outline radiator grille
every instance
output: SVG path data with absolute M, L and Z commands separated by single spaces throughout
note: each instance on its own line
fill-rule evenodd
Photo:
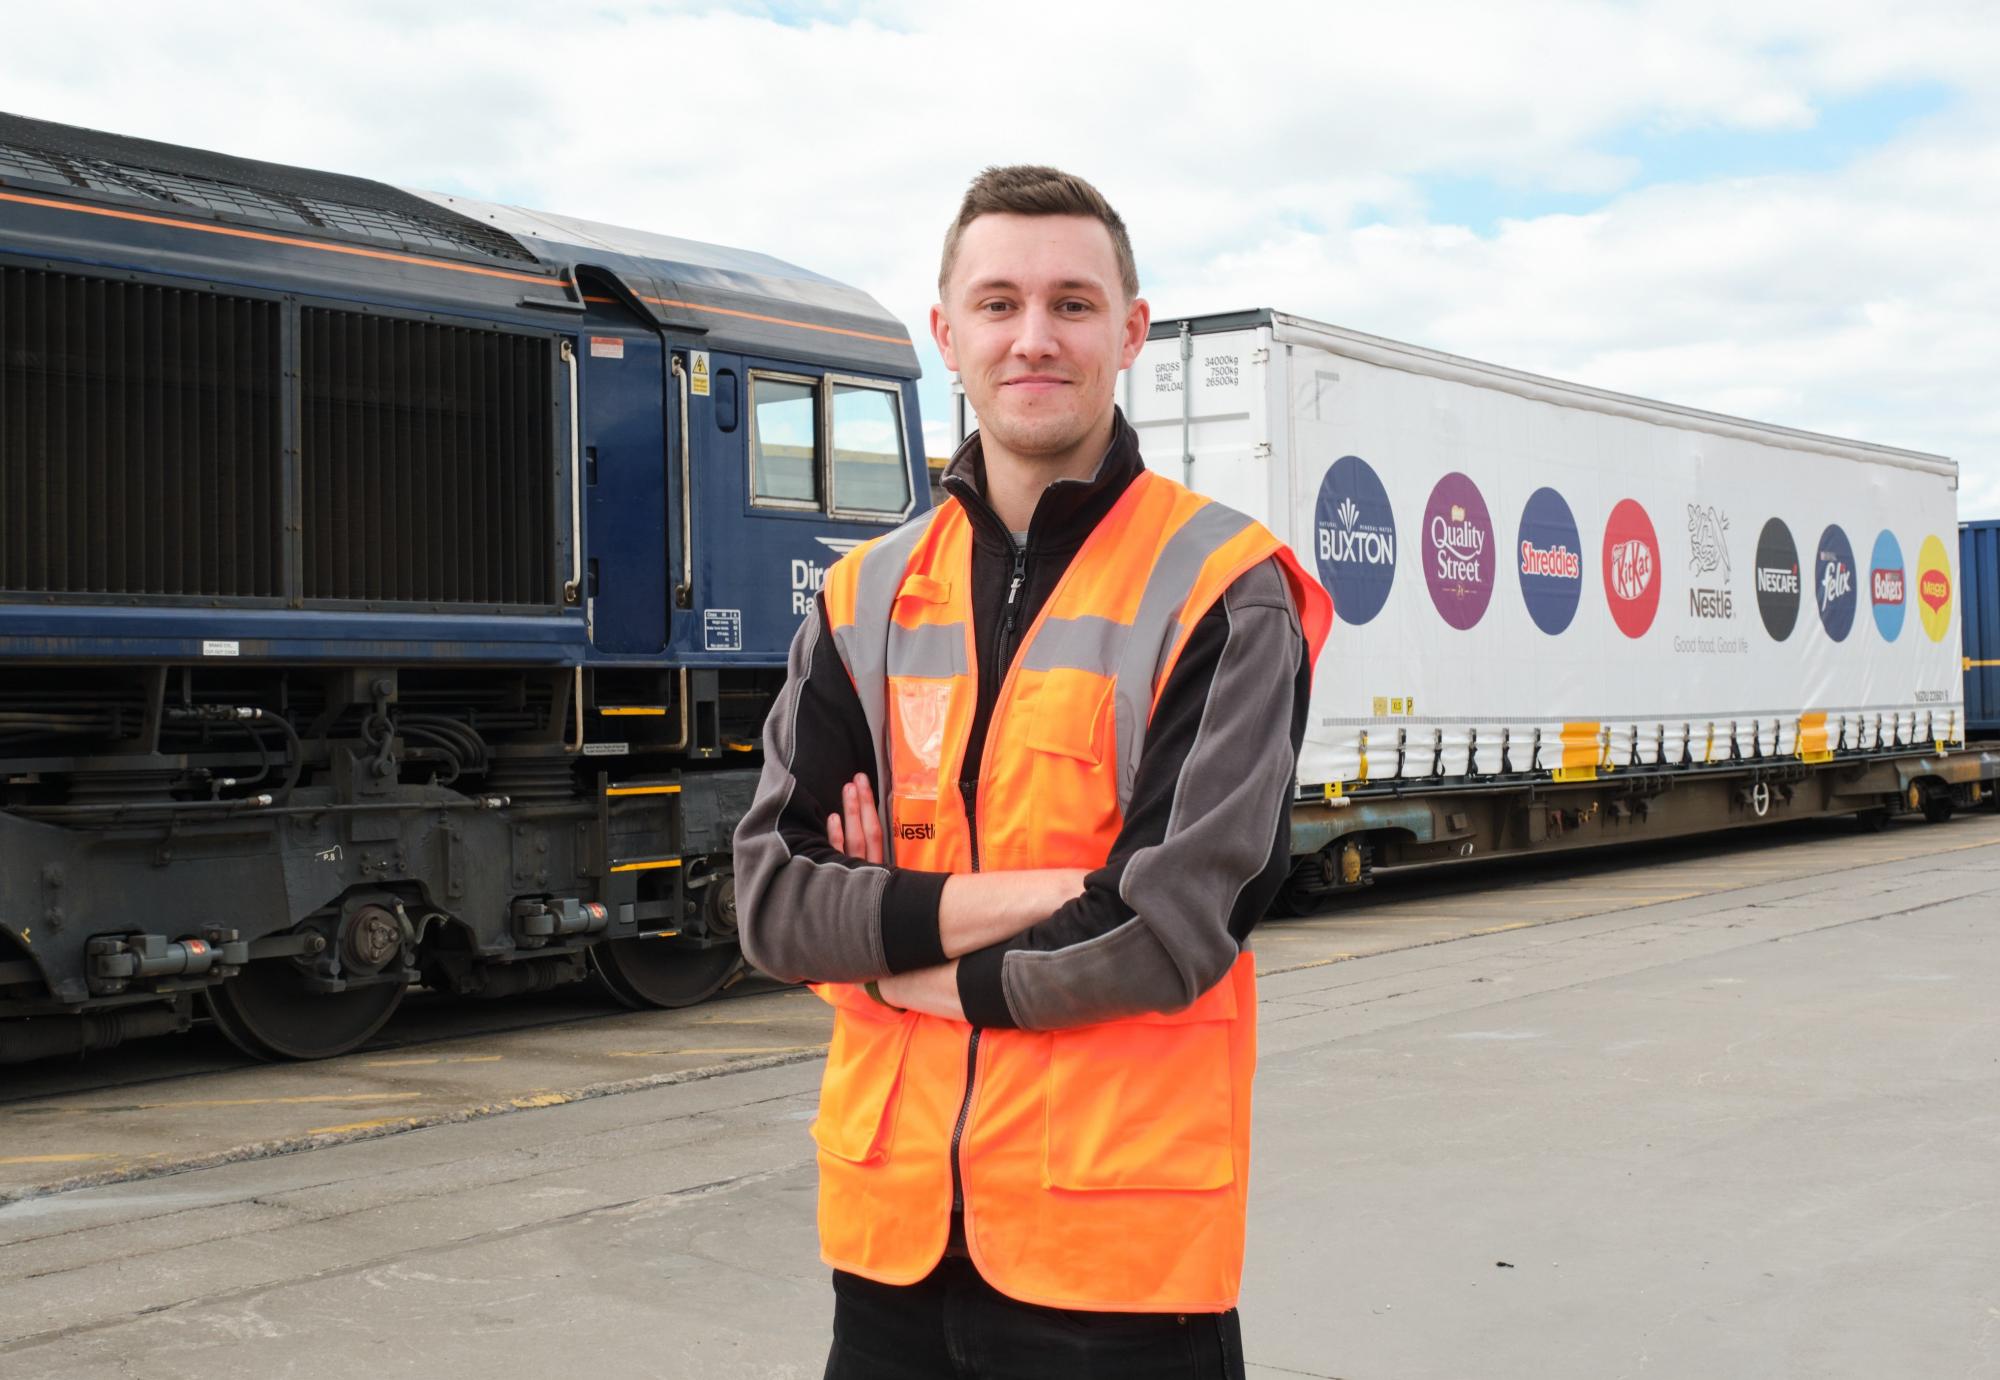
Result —
M 268 301 L 11 267 L 0 268 L 0 590 L 13 594 L 276 597 L 281 589 L 279 308 Z
M 543 337 L 320 309 L 302 311 L 301 480 L 305 598 L 319 600 L 546 607 L 553 602 L 553 399 L 549 342 Z

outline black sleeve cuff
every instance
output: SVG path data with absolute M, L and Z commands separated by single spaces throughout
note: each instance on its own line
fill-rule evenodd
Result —
M 939 917 L 940 898 L 949 873 L 894 869 L 882 894 L 880 912 L 882 951 L 889 972 L 894 974 L 940 965 L 947 961 L 942 942 Z
M 962 956 L 959 961 L 957 977 L 959 996 L 966 1020 L 975 1027 L 1002 1029 L 1017 1028 L 1017 1023 L 1008 1005 L 1002 981 L 1002 964 L 1011 947 L 1003 942 Z

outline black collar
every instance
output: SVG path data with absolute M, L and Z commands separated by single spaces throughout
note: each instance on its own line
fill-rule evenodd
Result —
M 1092 531 L 1144 467 L 1136 434 L 1119 409 L 1114 408 L 1113 432 L 1109 446 L 1089 479 L 1057 479 L 1041 493 L 1028 530 L 1027 547 L 1040 555 L 1073 551 Z M 940 486 L 966 509 L 979 545 L 1005 553 L 1013 551 L 1012 536 L 985 497 L 985 470 L 980 434 L 974 431 L 955 452 L 944 473 Z

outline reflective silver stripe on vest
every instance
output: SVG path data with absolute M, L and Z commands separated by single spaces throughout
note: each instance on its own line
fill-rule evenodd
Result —
M 967 675 L 969 668 L 966 646 L 966 625 L 962 622 L 907 627 L 892 623 L 888 631 L 886 674 L 892 677 L 943 679 Z
M 1131 625 L 1094 615 L 1045 619 L 1020 654 L 1023 669 L 1039 671 L 1072 668 L 1114 678 L 1119 803 L 1121 811 L 1128 807 L 1160 669 L 1185 634 L 1178 616 L 1213 553 L 1253 524 L 1248 516 L 1213 501 L 1198 509 L 1164 544 L 1149 575 Z
M 878 804 L 885 812 L 893 789 L 890 771 L 887 708 L 888 645 L 894 599 L 914 549 L 944 510 L 940 508 L 916 516 L 859 553 L 860 568 L 856 578 L 855 623 L 834 630 L 835 643 L 856 686 L 874 746 Z M 884 829 L 885 860 L 894 865 L 894 843 L 891 830 Z

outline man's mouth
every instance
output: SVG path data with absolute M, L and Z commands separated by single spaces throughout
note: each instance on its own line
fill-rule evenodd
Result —
M 1003 380 L 1002 387 L 1022 388 L 1032 391 L 1040 391 L 1068 385 L 1071 381 L 1059 376 L 1035 374 L 1030 374 Z

